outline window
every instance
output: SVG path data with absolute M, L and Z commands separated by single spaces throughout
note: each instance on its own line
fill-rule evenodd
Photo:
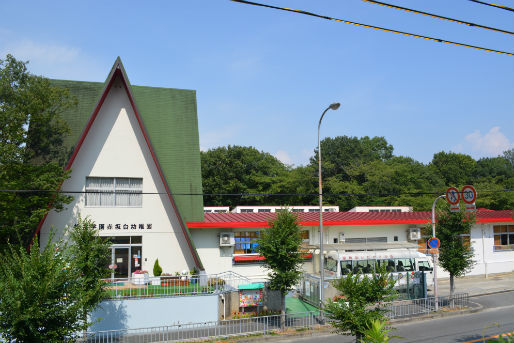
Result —
M 302 240 L 309 240 L 309 231 L 307 230 L 301 230 L 300 232 L 300 236 Z
M 265 212 L 263 213 L 271 212 L 271 209 L 258 209 L 259 214 L 260 213 L 262 213 Z
M 234 232 L 235 239 L 235 243 L 234 254 L 245 254 L 256 253 L 255 249 L 258 245 L 258 240 L 260 237 L 260 231 L 252 231 L 248 232 Z
M 302 209 L 292 209 L 292 212 L 304 212 L 304 210 Z
M 347 238 L 345 239 L 345 243 L 376 243 L 387 242 L 387 237 L 369 237 L 367 238 Z
M 241 213 L 252 213 L 255 211 L 252 209 L 241 209 L 241 211 L 240 209 Z
M 494 251 L 514 250 L 514 225 L 500 225 L 493 227 L 494 231 Z
M 86 193 L 86 206 L 105 207 L 142 207 L 142 178 L 125 178 L 103 177 L 86 177 L 86 192 L 92 192 L 90 193 Z
M 370 209 L 369 212 L 379 212 L 379 210 L 377 209 Z
M 309 209 L 309 212 L 320 212 L 319 208 L 317 209 Z

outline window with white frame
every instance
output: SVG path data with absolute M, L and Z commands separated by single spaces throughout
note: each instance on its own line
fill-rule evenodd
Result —
M 130 178 L 108 177 L 86 177 L 86 206 L 95 207 L 142 207 L 142 178 Z
M 494 251 L 510 250 L 514 250 L 514 225 L 499 225 L 493 227 L 494 233 Z

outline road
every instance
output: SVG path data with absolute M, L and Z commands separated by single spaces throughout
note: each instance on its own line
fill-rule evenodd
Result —
M 462 343 L 481 338 L 483 334 L 487 336 L 495 335 L 501 332 L 514 331 L 514 292 L 493 295 L 474 297 L 469 300 L 481 304 L 484 308 L 481 312 L 475 313 L 445 317 L 434 319 L 412 321 L 403 323 L 393 324 L 397 329 L 392 334 L 406 338 L 393 341 L 406 343 L 409 342 L 458 342 Z M 355 342 L 353 337 L 330 334 L 323 336 L 311 336 L 303 338 L 296 338 L 290 341 L 305 343 L 330 343 Z

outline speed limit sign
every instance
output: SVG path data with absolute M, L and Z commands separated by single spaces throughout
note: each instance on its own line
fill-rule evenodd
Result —
M 475 202 L 477 195 L 476 191 L 473 186 L 467 185 L 463 187 L 461 192 L 462 194 L 462 199 L 465 203 L 469 204 L 473 204 Z

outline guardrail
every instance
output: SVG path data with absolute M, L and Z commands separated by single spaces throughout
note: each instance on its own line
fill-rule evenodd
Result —
M 197 323 L 177 324 L 166 326 L 136 329 L 89 332 L 85 341 L 89 343 L 142 343 L 161 342 L 190 341 L 256 334 L 269 335 L 282 330 L 306 330 L 315 329 L 324 325 L 322 319 L 327 317 L 322 316 L 317 312 L 285 314 L 285 327 L 281 328 L 280 323 L 281 315 L 276 315 L 238 319 Z M 385 308 L 389 310 L 387 315 L 390 319 L 416 316 L 436 311 L 433 297 L 420 299 L 400 301 L 384 304 Z M 465 293 L 452 296 L 439 297 L 439 308 L 443 310 L 464 307 L 469 305 L 469 295 Z
M 146 274 L 142 274 L 129 278 L 112 278 L 103 280 L 106 284 L 106 290 L 108 294 L 108 298 L 130 298 L 153 297 L 161 297 L 210 294 L 228 292 L 233 290 L 237 290 L 239 285 L 254 283 L 256 281 L 233 272 L 226 272 L 220 274 L 186 275 L 151 277 Z

